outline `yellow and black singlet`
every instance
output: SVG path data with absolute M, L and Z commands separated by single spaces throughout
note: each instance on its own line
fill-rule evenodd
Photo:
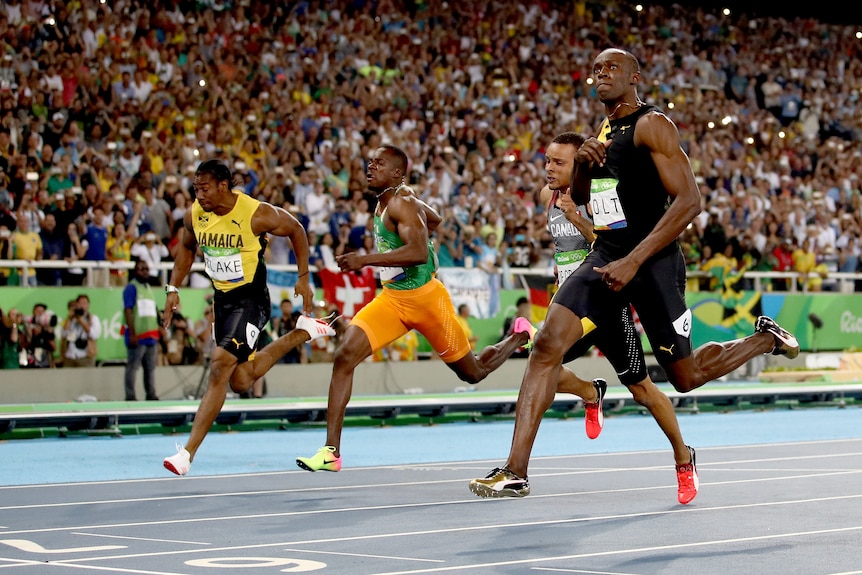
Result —
M 252 232 L 251 220 L 261 202 L 235 190 L 237 202 L 231 211 L 223 216 L 204 211 L 196 199 L 192 206 L 192 225 L 197 242 L 204 256 L 206 273 L 212 281 L 214 289 L 221 292 L 228 292 L 247 285 L 261 281 L 265 282 L 266 275 L 263 257 L 266 245 L 266 234 L 256 235 Z

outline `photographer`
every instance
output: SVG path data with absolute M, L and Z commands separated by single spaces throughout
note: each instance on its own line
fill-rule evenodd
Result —
M 171 328 L 167 336 L 164 347 L 165 351 L 165 360 L 168 365 L 193 365 L 197 363 L 200 353 L 197 347 L 197 341 L 192 332 L 191 327 L 185 317 L 179 313 L 175 312 L 172 317 Z
M 47 368 L 54 367 L 54 354 L 56 349 L 55 332 L 58 320 L 56 315 L 48 311 L 46 304 L 38 303 L 33 306 L 33 314 L 27 323 L 26 335 L 20 346 L 27 351 L 27 366 L 35 368 Z
M 91 367 L 95 365 L 95 358 L 97 354 L 97 341 L 101 334 L 101 325 L 98 317 L 89 312 L 90 301 L 87 295 L 81 294 L 77 299 L 69 302 L 68 307 L 69 313 L 63 324 L 63 338 L 61 342 L 63 361 L 64 367 Z
M 12 308 L 7 315 L 0 308 L 0 369 L 17 369 L 19 365 L 19 322 L 22 318 L 16 309 Z

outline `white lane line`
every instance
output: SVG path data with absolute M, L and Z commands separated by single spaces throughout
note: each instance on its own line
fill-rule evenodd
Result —
M 426 562 L 443 563 L 447 562 L 445 560 L 427 559 L 423 558 L 407 557 L 379 555 L 354 553 L 338 552 L 319 550 L 301 549 L 291 548 L 287 548 L 282 550 L 284 551 L 302 553 L 345 556 L 389 559 L 409 561 Z
M 115 573 L 131 573 L 141 575 L 190 575 L 186 572 L 175 572 L 157 571 L 119 567 L 113 567 L 89 565 L 79 565 L 71 563 L 65 563 L 61 566 L 87 571 L 99 571 Z M 0 566 L 0 569 L 8 567 L 18 567 L 22 565 L 39 565 L 45 568 L 46 562 L 28 561 L 23 562 L 19 565 Z M 59 562 L 52 561 L 49 565 L 55 565 Z
M 805 537 L 862 530 L 862 526 L 820 530 L 795 532 L 717 540 L 710 540 L 697 542 L 647 547 L 560 556 L 527 559 L 468 565 L 454 566 L 417 570 L 377 573 L 373 575 L 411 575 L 449 571 L 463 571 L 475 569 L 486 569 L 490 567 L 497 567 L 517 565 L 524 565 L 539 562 L 568 560 L 631 554 L 634 553 L 641 554 L 649 552 L 663 551 L 712 546 L 790 538 Z
M 4 544 L 29 553 L 54 554 L 64 554 L 103 551 L 121 549 L 126 549 L 126 546 L 112 545 L 82 547 L 64 548 L 46 548 L 35 542 L 23 539 L 1 539 L 0 544 Z
M 64 488 L 78 486 L 96 486 L 161 482 L 175 482 L 179 479 L 175 477 L 152 478 L 39 484 L 32 484 L 0 486 L 0 491 L 11 490 L 24 490 L 60 487 Z M 697 452 L 714 452 L 724 450 L 750 449 L 795 446 L 855 443 L 862 442 L 861 438 L 850 438 L 846 439 L 835 439 L 770 443 L 700 447 Z M 531 464 L 541 461 L 554 461 L 562 459 L 586 459 L 666 453 L 667 449 L 630 451 L 544 456 L 538 456 L 531 459 Z M 270 476 L 284 476 L 309 473 L 302 470 L 293 471 L 276 471 L 200 476 L 187 476 L 182 478 L 183 482 L 218 481 L 224 479 L 265 477 Z M 472 468 L 477 465 L 499 465 L 499 458 L 481 460 L 441 462 L 433 467 L 449 466 L 458 469 Z M 399 464 L 358 467 L 343 470 L 342 473 L 360 473 L 364 471 L 389 470 L 401 468 L 409 469 L 415 466 L 431 466 L 427 463 L 422 464 Z
M 164 542 L 169 543 L 182 544 L 201 545 L 208 546 L 213 544 L 208 542 L 190 541 L 170 539 L 163 539 L 125 536 L 106 534 L 79 532 L 72 532 L 73 535 L 108 538 L 115 539 L 125 539 L 139 541 Z
M 586 570 L 566 569 L 559 568 L 539 567 L 531 567 L 531 570 L 536 571 L 543 571 L 567 573 L 572 573 L 590 575 L 639 575 L 637 574 L 617 572 L 599 571 Z
M 486 504 L 488 501 L 478 498 L 471 499 L 383 505 L 326 509 L 309 511 L 290 511 L 286 512 L 187 518 L 183 519 L 108 524 L 70 526 L 32 529 L 4 532 L 3 535 L 13 535 L 70 531 L 75 530 L 99 530 L 157 525 L 169 525 L 257 519 L 281 517 L 291 517 L 361 511 L 374 511 L 431 507 L 466 504 Z M 530 499 L 582 496 L 600 493 L 623 493 L 666 489 L 670 486 L 657 486 L 652 487 L 570 492 L 545 495 L 531 495 Z M 820 498 L 767 502 L 750 505 L 778 505 L 862 498 L 862 494 L 853 494 Z M 725 481 L 723 484 L 746 483 L 753 480 Z M 736 505 L 720 507 L 697 509 L 736 509 Z M 817 477 L 829 475 L 840 475 L 848 473 L 838 473 L 836 474 L 820 474 L 806 477 Z M 752 481 L 776 481 L 780 479 L 771 478 Z
M 710 507 L 678 508 L 644 512 L 549 520 L 526 521 L 518 523 L 475 525 L 461 527 L 373 534 L 293 541 L 287 541 L 195 550 L 185 550 L 141 553 L 128 555 L 106 556 L 55 561 L 61 563 L 90 560 L 104 560 L 140 557 L 161 556 L 192 553 L 258 549 L 285 546 L 296 546 L 316 544 L 329 544 L 337 542 L 350 542 L 432 535 L 543 527 L 558 525 L 587 524 L 592 522 L 613 520 L 668 516 L 683 513 L 704 513 L 714 511 L 769 508 L 775 506 L 814 504 L 862 499 L 862 494 L 857 495 L 826 497 L 808 499 L 728 505 Z M 252 518 L 289 516 L 297 513 L 278 513 L 280 514 L 256 515 Z M 838 529 L 849 530 L 862 529 L 862 525 Z M 360 510 L 379 510 L 381 507 L 367 507 Z M 180 521 L 169 522 L 161 521 L 153 524 L 179 523 Z M 225 517 L 217 520 L 222 521 L 229 519 L 245 517 Z M 412 505 L 400 505 L 393 508 L 406 508 Z
M 4 564 L 0 564 L 0 570 L 8 568 L 17 568 L 22 566 L 37 565 L 43 566 L 46 564 L 41 561 L 28 560 L 22 559 L 14 559 L 10 558 L 0 557 L 0 562 L 7 562 Z
M 417 485 L 439 485 L 466 482 L 465 478 L 430 481 L 424 480 L 418 481 L 364 484 L 252 491 L 226 492 L 173 496 L 127 498 L 123 499 L 78 501 L 4 506 L 0 506 L 0 511 L 97 505 L 189 500 L 235 497 L 244 497 L 261 495 L 310 493 L 412 486 Z M 600 473 L 612 473 L 658 471 L 667 471 L 669 466 L 655 466 L 620 468 L 606 468 L 599 470 L 559 470 L 549 473 L 531 473 L 530 478 L 581 475 Z M 837 470 L 831 467 L 831 471 L 818 474 L 785 476 L 766 479 L 752 479 L 747 481 L 784 480 L 812 477 L 823 477 L 848 473 L 861 473 L 862 469 Z M 744 461 L 748 463 L 762 461 L 776 461 L 774 459 Z M 717 465 L 729 465 L 740 462 L 725 462 Z M 703 469 L 708 466 L 698 462 L 698 468 Z M 606 491 L 578 492 L 581 493 L 603 493 Z M 735 469 L 733 471 L 759 471 L 757 470 Z M 840 454 L 835 456 L 845 457 L 852 454 Z M 665 488 L 664 485 L 645 489 Z M 785 459 L 805 459 L 802 457 Z M 779 468 L 779 472 L 788 472 Z M 702 485 L 710 484 L 702 481 Z M 637 490 L 642 488 L 632 488 Z

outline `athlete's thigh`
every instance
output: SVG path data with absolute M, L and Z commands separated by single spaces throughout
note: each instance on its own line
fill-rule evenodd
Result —
M 452 363 L 464 357 L 472 351 L 466 334 L 457 319 L 457 313 L 448 292 L 441 281 L 434 279 L 433 287 L 407 302 L 402 309 L 404 315 L 402 319 L 408 327 L 415 329 L 425 337 L 431 346 L 444 362 Z
M 260 332 L 264 329 L 269 320 L 270 306 L 268 298 L 260 298 L 260 300 L 245 299 L 233 302 L 227 299 L 212 307 L 216 310 L 214 325 L 214 334 L 217 347 L 224 349 L 236 357 L 239 363 L 243 363 L 253 357 Z
M 628 386 L 642 381 L 647 376 L 647 371 L 641 339 L 635 327 L 630 305 L 626 304 L 618 310 L 615 322 L 611 316 L 593 334 L 593 341 L 597 347 L 608 360 L 614 369 L 622 384 Z
M 651 345 L 657 361 L 661 364 L 670 363 L 691 356 L 691 341 L 692 315 L 685 302 L 685 270 L 684 261 L 679 251 L 669 255 L 655 259 L 642 266 L 631 283 L 626 288 L 625 293 L 629 296 Z
M 351 324 L 360 328 L 365 334 L 371 347 L 372 354 L 403 335 L 409 331 L 402 321 L 396 301 L 384 291 L 379 294 L 368 304 L 363 307 L 351 320 Z

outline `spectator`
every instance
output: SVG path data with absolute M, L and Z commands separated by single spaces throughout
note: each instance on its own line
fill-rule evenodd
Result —
M 78 231 L 78 225 L 73 222 L 68 224 L 67 231 L 67 239 L 64 259 L 71 265 L 63 271 L 63 285 L 79 286 L 83 284 L 86 277 L 86 271 L 81 267 L 74 265 L 77 262 L 85 258 L 89 244 L 86 237 L 81 238 Z
M 460 226 L 455 218 L 451 214 L 451 210 L 447 210 L 443 212 L 443 220 L 435 231 L 437 252 L 438 259 L 440 267 L 464 267 L 463 250 L 463 242 L 461 236 Z
M 170 206 L 164 199 L 157 198 L 154 190 L 149 186 L 142 187 L 142 194 L 144 199 L 143 208 L 139 225 L 141 232 L 145 233 L 150 231 L 156 234 L 162 244 L 166 244 L 170 239 L 172 235 L 173 219 Z
M 89 311 L 90 301 L 86 294 L 81 294 L 74 300 L 68 301 L 68 314 L 62 326 L 61 353 L 64 367 L 94 367 L 98 349 L 97 342 L 102 333 L 100 319 Z
M 159 323 L 156 299 L 149 281 L 149 269 L 146 261 L 137 261 L 131 273 L 131 277 L 123 292 L 124 324 L 124 339 L 127 351 L 124 381 L 125 401 L 136 401 L 136 381 L 138 369 L 143 369 L 143 382 L 147 400 L 157 400 L 155 381 L 155 369 L 158 357 Z
M 65 251 L 66 237 L 60 233 L 57 227 L 56 217 L 52 212 L 45 216 L 40 233 L 40 237 L 42 245 L 42 259 L 50 261 L 60 261 L 64 259 Z M 37 270 L 37 279 L 40 285 L 53 286 L 63 285 L 63 276 L 62 269 L 56 268 L 41 268 Z
M 29 262 L 36 262 L 42 259 L 42 242 L 39 234 L 30 230 L 30 220 L 26 217 L 18 217 L 18 229 L 11 236 L 10 240 L 12 253 L 10 259 L 14 259 L 25 260 Z M 25 272 L 23 269 L 18 272 L 20 286 L 36 286 L 36 269 L 30 266 Z
M 388 355 L 390 361 L 416 361 L 418 358 L 418 352 L 419 342 L 417 334 L 415 330 L 411 330 L 406 333 L 392 342 L 388 347 Z
M 181 314 L 175 313 L 172 320 L 165 347 L 165 359 L 167 365 L 192 365 L 198 362 L 200 356 L 197 346 L 196 338 L 186 318 Z
M 787 272 L 792 271 L 794 266 L 793 259 L 793 253 L 797 246 L 795 239 L 785 239 L 772 249 L 772 271 Z M 795 280 L 787 278 L 776 278 L 772 280 L 772 287 L 780 291 L 785 291 L 789 289 L 790 283 Z
M 155 232 L 150 231 L 145 233 L 132 244 L 130 251 L 132 257 L 144 261 L 148 264 L 148 271 L 151 285 L 156 286 L 161 285 L 160 263 L 170 255 L 167 248 L 161 241 Z
M 7 313 L 0 307 L 0 369 L 18 369 L 19 365 L 19 335 L 20 323 L 22 319 L 17 309 L 12 309 Z
M 84 259 L 91 262 L 102 261 L 107 261 L 107 243 L 109 232 L 109 224 L 104 209 L 100 204 L 93 208 L 93 217 L 86 226 L 86 231 L 84 237 L 87 245 Z M 93 285 L 104 287 L 109 285 L 109 274 L 107 268 L 91 268 L 89 272 L 92 276 L 93 280 Z
M 821 291 L 823 282 L 822 274 L 826 274 L 822 266 L 818 265 L 817 256 L 813 248 L 813 240 L 807 237 L 803 240 L 802 245 L 793 250 L 791 256 L 793 263 L 793 268 L 799 275 L 798 284 L 800 288 L 806 291 Z
M 55 366 L 54 358 L 56 347 L 55 329 L 59 320 L 55 314 L 48 312 L 46 304 L 38 303 L 33 306 L 33 314 L 28 320 L 25 330 L 26 334 L 25 341 L 21 346 L 26 352 L 26 366 L 36 368 L 50 368 Z
M 131 262 L 131 248 L 132 242 L 130 233 L 126 231 L 124 223 L 116 223 L 111 230 L 106 246 L 106 253 L 107 260 L 114 264 Z M 111 267 L 109 281 L 109 285 L 113 287 L 122 287 L 127 285 L 127 280 L 131 270 L 124 267 Z

